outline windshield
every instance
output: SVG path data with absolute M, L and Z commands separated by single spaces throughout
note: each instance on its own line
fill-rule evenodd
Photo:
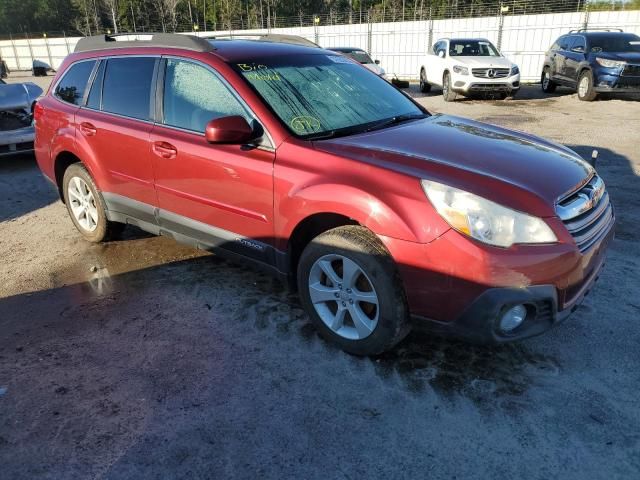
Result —
M 418 117 L 427 115 L 401 92 L 373 73 L 342 56 L 321 54 L 305 54 L 295 56 L 240 63 L 233 66 L 256 91 L 291 132 L 302 138 L 324 138 L 361 132 L 388 121 Z
M 614 34 L 610 35 L 605 35 L 589 38 L 592 52 L 599 52 L 603 51 L 608 52 L 640 52 L 640 37 L 632 34 Z
M 340 52 L 353 59 L 361 64 L 373 64 L 374 62 L 368 54 L 364 51 L 358 50 L 346 52 Z
M 496 48 L 488 41 L 474 40 L 465 41 L 463 40 L 450 40 L 450 56 L 471 56 L 494 57 L 500 56 Z

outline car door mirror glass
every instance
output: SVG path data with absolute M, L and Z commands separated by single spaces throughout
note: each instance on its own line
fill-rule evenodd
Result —
M 572 52 L 577 53 L 584 53 L 584 47 L 580 46 L 575 46 L 577 47 L 572 48 Z
M 445 56 L 445 52 L 443 50 L 439 50 L 437 53 L 440 58 L 444 58 Z
M 259 137 L 256 131 L 247 121 L 244 117 L 237 115 L 227 116 L 214 119 L 208 122 L 205 129 L 205 137 L 207 142 L 215 144 L 246 144 Z

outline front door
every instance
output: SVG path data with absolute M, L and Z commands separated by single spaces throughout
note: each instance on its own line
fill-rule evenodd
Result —
M 565 66 L 564 75 L 566 76 L 567 80 L 572 82 L 577 83 L 580 64 L 585 60 L 586 43 L 584 37 L 580 36 L 573 36 L 569 49 L 565 54 Z
M 219 246 L 267 263 L 273 263 L 273 166 L 275 155 L 273 148 L 253 145 L 209 144 L 204 138 L 205 125 L 212 119 L 232 115 L 241 115 L 251 123 L 257 122 L 247 107 L 241 102 L 221 76 L 209 66 L 189 60 L 170 57 L 163 60 L 164 78 L 162 84 L 162 111 L 160 120 L 151 130 L 151 145 L 155 174 L 155 182 L 160 210 L 160 223 L 162 227 L 197 239 L 205 246 Z

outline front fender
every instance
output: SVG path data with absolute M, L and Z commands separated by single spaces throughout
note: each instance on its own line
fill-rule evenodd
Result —
M 426 198 L 420 202 L 415 202 L 408 198 L 392 198 L 387 202 L 370 192 L 350 185 L 333 183 L 325 183 L 306 187 L 286 197 L 277 205 L 278 211 L 276 218 L 281 219 L 277 227 L 277 236 L 285 243 L 299 223 L 312 215 L 326 213 L 338 214 L 352 219 L 378 235 L 414 242 L 426 243 L 433 240 L 448 230 L 449 226 L 438 218 L 433 218 L 433 212 Z

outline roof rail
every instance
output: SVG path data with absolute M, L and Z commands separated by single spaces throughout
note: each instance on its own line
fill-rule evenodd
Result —
M 209 52 L 216 49 L 206 38 L 189 35 L 166 33 L 155 33 L 133 34 L 127 34 L 117 34 L 92 36 L 81 38 L 76 45 L 74 52 L 81 52 L 117 48 L 146 47 L 167 47 L 184 49 L 201 52 Z
M 286 43 L 317 48 L 321 48 L 319 45 L 301 36 L 284 34 L 262 33 L 240 33 L 238 34 L 218 34 L 205 37 L 212 40 L 219 39 L 249 39 L 261 41 L 280 43 Z
M 592 31 L 616 32 L 620 32 L 624 33 L 623 29 L 612 27 L 595 27 L 591 28 L 583 28 L 569 31 L 569 34 L 574 33 L 580 33 Z

